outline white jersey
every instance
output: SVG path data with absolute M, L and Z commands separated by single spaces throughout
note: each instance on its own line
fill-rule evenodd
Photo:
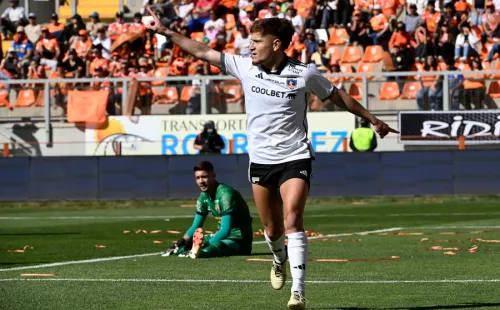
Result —
M 259 164 L 277 164 L 302 159 L 313 158 L 314 154 L 307 136 L 308 128 L 306 115 L 307 111 L 308 95 L 312 93 L 322 100 L 327 99 L 337 89 L 313 67 L 287 57 L 276 72 L 270 72 L 260 66 L 254 66 L 250 57 L 221 53 L 221 68 L 223 72 L 231 75 L 241 80 L 245 97 L 248 128 L 248 151 L 251 162 Z

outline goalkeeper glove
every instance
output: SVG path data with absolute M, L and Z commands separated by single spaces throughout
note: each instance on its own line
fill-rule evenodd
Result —
M 181 238 L 173 245 L 165 251 L 164 252 L 162 256 L 169 256 L 172 254 L 177 254 L 180 248 L 181 247 L 185 245 L 186 241 L 184 238 Z

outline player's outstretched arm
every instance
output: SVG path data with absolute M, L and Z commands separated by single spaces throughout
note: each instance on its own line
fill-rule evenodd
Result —
M 158 17 L 148 6 L 146 9 L 153 18 L 153 24 L 146 25 L 146 27 L 152 30 L 169 38 L 172 42 L 180 47 L 184 51 L 192 55 L 217 67 L 221 68 L 221 53 L 211 48 L 205 44 L 185 37 L 180 34 L 173 31 L 164 26 L 161 22 Z
M 400 132 L 388 126 L 387 124 L 376 117 L 367 110 L 357 101 L 349 95 L 343 90 L 337 90 L 327 99 L 339 107 L 367 120 L 374 126 L 376 131 L 382 139 L 388 134 L 391 133 L 398 133 Z

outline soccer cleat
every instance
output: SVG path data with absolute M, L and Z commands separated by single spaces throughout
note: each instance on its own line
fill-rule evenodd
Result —
M 273 264 L 270 275 L 271 282 L 272 286 L 275 290 L 279 290 L 282 289 L 285 284 L 287 275 L 286 272 L 286 265 L 287 259 L 285 259 L 285 261 L 281 263 L 279 263 L 273 260 Z
M 193 236 L 193 243 L 192 248 L 189 254 L 189 258 L 196 259 L 199 255 L 202 247 L 204 236 L 204 231 L 202 228 L 198 228 L 195 232 Z
M 289 309 L 300 310 L 304 310 L 305 308 L 306 299 L 302 293 L 297 291 L 294 291 L 288 303 L 288 307 Z

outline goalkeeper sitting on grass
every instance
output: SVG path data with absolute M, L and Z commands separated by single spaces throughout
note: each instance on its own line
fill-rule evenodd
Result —
M 196 183 L 201 191 L 196 208 L 196 214 L 192 225 L 181 239 L 178 240 L 174 245 L 163 252 L 162 256 L 168 256 L 175 254 L 181 257 L 202 258 L 239 255 L 248 255 L 251 253 L 253 236 L 252 225 L 252 220 L 247 204 L 238 191 L 228 185 L 217 182 L 213 166 L 210 162 L 204 161 L 193 167 Z M 209 212 L 211 212 L 218 222 L 218 231 L 214 234 L 205 235 L 202 227 Z

